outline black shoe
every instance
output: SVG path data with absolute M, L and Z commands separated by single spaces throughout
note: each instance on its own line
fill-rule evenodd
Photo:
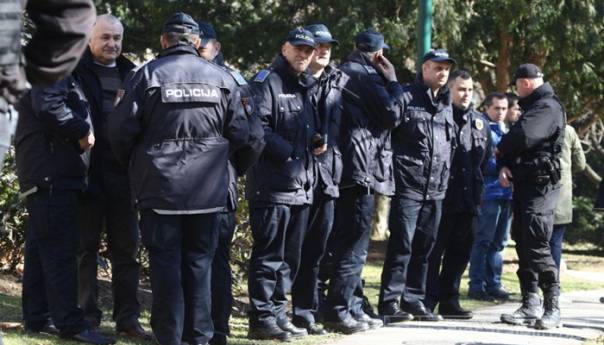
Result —
M 379 304 L 378 309 L 379 314 L 383 317 L 386 324 L 391 323 L 401 322 L 413 320 L 413 315 L 403 311 L 400 309 L 397 302 L 393 301 L 385 304 Z
M 318 324 L 314 322 L 308 322 L 307 320 L 300 318 L 298 318 L 294 316 L 292 323 L 297 327 L 305 329 L 309 335 L 325 335 L 328 333 L 327 332 L 323 327 Z
M 250 324 L 247 337 L 253 340 L 278 340 L 286 342 L 291 341 L 292 335 L 290 332 L 284 331 L 281 328 L 275 324 L 268 324 L 270 325 L 254 326 L 253 328 Z
M 142 340 L 149 341 L 153 340 L 152 334 L 148 332 L 138 323 L 137 323 L 130 327 L 120 327 L 116 329 L 116 330 L 120 336 L 128 337 L 129 338 Z
M 514 325 L 534 325 L 539 318 L 542 312 L 541 303 L 538 293 L 524 293 L 522 297 L 522 305 L 517 310 L 510 314 L 502 314 L 500 318 L 502 322 Z
M 486 293 L 491 296 L 495 299 L 497 300 L 506 301 L 510 299 L 510 293 L 501 286 L 497 288 L 492 290 L 490 290 Z
M 368 315 L 368 314 L 364 313 L 360 316 L 355 318 L 358 322 L 362 322 L 366 323 L 369 327 L 369 329 L 377 329 L 383 327 L 384 323 L 383 321 L 377 318 L 373 318 Z
M 413 315 L 414 320 L 421 321 L 430 321 L 434 322 L 443 320 L 442 316 L 438 315 L 439 314 L 434 314 L 425 307 L 422 302 L 416 302 L 414 303 L 406 303 L 403 305 L 401 305 L 401 310 L 405 312 L 409 313 Z
M 537 320 L 535 324 L 535 328 L 544 330 L 561 327 L 560 313 L 558 297 L 558 293 L 545 294 L 543 307 L 544 311 L 543 315 L 541 319 Z
M 452 301 L 445 303 L 439 303 L 439 314 L 445 319 L 458 319 L 465 320 L 473 318 L 473 314 L 471 311 L 464 309 L 460 306 L 459 301 Z
M 478 300 L 481 301 L 485 301 L 494 302 L 495 298 L 484 291 L 469 291 L 468 294 L 468 299 Z
M 48 320 L 41 328 L 37 329 L 27 328 L 26 326 L 25 331 L 31 333 L 42 333 L 52 335 L 59 335 L 59 331 L 51 320 Z
M 291 333 L 292 337 L 296 338 L 301 337 L 307 336 L 308 334 L 307 330 L 304 328 L 299 328 L 293 325 L 289 320 L 286 320 L 282 322 L 277 321 L 277 325 L 284 331 Z
M 87 329 L 77 334 L 73 335 L 67 338 L 81 342 L 99 345 L 111 345 L 116 343 L 115 339 L 107 337 L 99 333 L 97 330 Z
M 325 321 L 324 324 L 327 329 L 336 332 L 346 334 L 350 334 L 367 331 L 369 328 L 368 324 L 363 322 L 359 322 L 350 316 L 345 319 L 345 320 L 333 322 L 331 321 Z

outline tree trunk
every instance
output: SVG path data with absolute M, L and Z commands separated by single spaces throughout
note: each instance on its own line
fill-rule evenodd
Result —
M 512 46 L 513 42 L 513 37 L 504 27 L 500 28 L 499 43 L 500 41 L 499 47 L 497 64 L 496 69 L 496 88 L 498 92 L 506 92 L 507 89 L 510 82 L 510 77 L 508 71 L 511 63 L 510 50 Z

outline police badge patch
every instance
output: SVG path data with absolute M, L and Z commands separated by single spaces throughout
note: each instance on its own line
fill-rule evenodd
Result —
M 479 119 L 475 119 L 474 124 L 476 129 L 481 130 L 484 128 L 484 124 L 483 120 Z

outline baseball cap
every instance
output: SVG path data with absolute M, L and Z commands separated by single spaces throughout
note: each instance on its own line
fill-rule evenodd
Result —
M 322 24 L 313 24 L 305 27 L 304 28 L 313 34 L 314 39 L 316 43 L 322 44 L 323 43 L 327 43 L 337 45 L 340 43 L 332 37 L 332 35 L 326 25 Z
M 456 64 L 455 60 L 449 56 L 449 54 L 446 50 L 442 49 L 434 49 L 429 51 L 423 56 L 422 63 L 424 63 L 428 61 L 441 62 L 447 62 L 452 64 Z
M 316 46 L 316 42 L 314 39 L 314 35 L 309 31 L 303 28 L 295 28 L 289 32 L 287 36 L 286 41 L 295 46 L 299 46 L 304 45 L 309 46 L 314 48 Z
M 516 70 L 513 76 L 511 83 L 512 85 L 515 84 L 516 80 L 524 78 L 529 79 L 541 78 L 545 76 L 544 75 L 538 66 L 530 63 L 526 63 L 519 66 Z
M 213 26 L 208 22 L 202 21 L 198 21 L 199 31 L 199 36 L 201 40 L 200 46 L 205 47 L 210 40 L 213 39 L 218 40 L 218 36 Z
M 372 29 L 368 29 L 361 32 L 355 37 L 355 43 L 357 48 L 362 51 L 367 52 L 375 52 L 381 49 L 391 49 L 384 41 L 384 36 L 380 33 Z
M 199 26 L 191 16 L 183 12 L 177 12 L 170 15 L 163 24 L 162 33 L 188 33 L 199 34 Z

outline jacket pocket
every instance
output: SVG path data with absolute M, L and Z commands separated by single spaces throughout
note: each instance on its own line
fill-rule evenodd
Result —
M 393 154 L 391 150 L 380 150 L 378 157 L 377 168 L 375 174 L 374 174 L 377 181 L 380 182 L 388 181 L 392 176 L 392 158 Z
M 268 176 L 270 188 L 275 190 L 290 191 L 300 189 L 302 186 L 302 180 L 301 175 L 305 173 L 304 165 L 304 161 L 300 159 L 293 159 L 283 162 L 269 162 L 270 175 Z

